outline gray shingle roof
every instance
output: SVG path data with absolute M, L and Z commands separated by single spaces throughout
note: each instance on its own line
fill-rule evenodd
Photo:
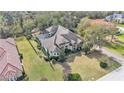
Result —
M 41 40 L 42 45 L 50 51 L 54 51 L 57 50 L 58 51 L 59 50 L 59 46 L 60 44 L 69 43 L 77 43 L 77 44 L 82 42 L 81 38 L 74 33 L 67 29 L 59 25 L 60 26 L 52 26 L 46 29 L 47 32 L 51 32 L 52 31 L 53 32 L 54 30 L 55 34 L 51 37 L 47 38 L 43 39 L 44 38 L 41 39 L 40 37 L 44 35 L 43 34 L 40 36 L 39 36 L 40 42 Z

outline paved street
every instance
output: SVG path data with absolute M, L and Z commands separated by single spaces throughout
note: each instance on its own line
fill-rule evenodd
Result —
M 111 57 L 116 61 L 122 64 L 122 66 L 121 67 L 106 75 L 99 79 L 98 81 L 119 81 L 124 80 L 124 58 L 121 57 L 115 54 L 114 54 L 107 50 L 103 48 L 101 50 L 103 54 L 107 55 L 107 56 Z

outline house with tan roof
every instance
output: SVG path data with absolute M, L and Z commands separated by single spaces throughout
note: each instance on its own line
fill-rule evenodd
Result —
M 81 49 L 81 46 L 83 42 L 81 38 L 81 37 L 67 29 L 59 25 L 57 26 L 52 26 L 46 29 L 44 33 L 45 34 L 42 34 L 39 36 L 38 37 L 41 43 L 42 47 L 44 47 L 46 51 L 47 50 L 48 50 L 50 55 L 50 56 L 54 56 L 55 57 L 60 55 L 60 51 L 63 49 L 64 50 L 68 49 L 69 50 L 74 51 L 78 49 Z
M 23 71 L 19 55 L 18 54 L 17 47 L 16 49 L 16 44 L 14 40 L 15 39 L 10 38 L 6 39 L 0 39 L 0 80 L 4 80 L 8 81 L 6 80 L 13 81 L 15 80 L 22 75 L 22 71 Z

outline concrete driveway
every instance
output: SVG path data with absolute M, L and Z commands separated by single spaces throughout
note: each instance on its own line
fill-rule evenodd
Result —
M 101 50 L 103 54 L 107 55 L 107 56 L 112 58 L 114 60 L 120 63 L 122 66 L 119 68 L 104 76 L 97 81 L 120 81 L 124 80 L 124 58 L 117 55 L 103 48 L 101 49 L 99 50 Z
M 117 26 L 117 27 L 120 31 L 124 32 L 124 27 Z

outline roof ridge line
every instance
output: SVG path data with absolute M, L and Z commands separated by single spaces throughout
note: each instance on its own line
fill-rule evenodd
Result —
M 56 43 L 57 35 L 55 35 L 54 44 L 56 47 L 60 49 L 60 48 Z
M 14 46 L 16 46 L 16 45 L 6 40 L 6 42 Z

